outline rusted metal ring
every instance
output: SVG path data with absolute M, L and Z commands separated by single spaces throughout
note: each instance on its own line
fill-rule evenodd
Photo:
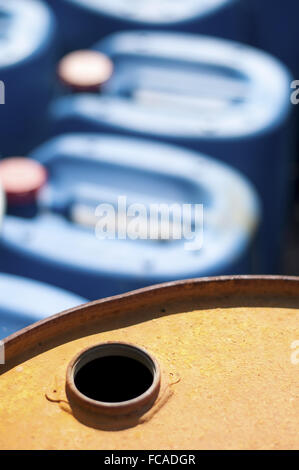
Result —
M 83 350 L 71 360 L 67 368 L 66 377 L 66 390 L 71 402 L 73 401 L 76 405 L 89 411 L 95 413 L 107 415 L 125 415 L 149 409 L 155 401 L 159 393 L 161 380 L 161 374 L 160 367 L 156 359 L 145 350 L 130 343 L 120 342 L 105 342 L 90 347 Z M 152 373 L 153 379 L 152 383 L 146 391 L 137 397 L 126 401 L 116 402 L 105 402 L 92 399 L 80 392 L 75 383 L 75 376 L 82 367 L 93 360 L 107 356 L 121 356 L 133 359 L 143 364 Z

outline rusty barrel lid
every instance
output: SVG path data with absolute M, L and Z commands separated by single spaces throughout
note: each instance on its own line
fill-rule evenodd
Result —
M 198 279 L 159 285 L 87 304 L 44 320 L 9 337 L 4 342 L 5 364 L 0 367 L 0 418 L 3 425 L 0 431 L 0 448 L 5 449 L 207 449 L 294 449 L 299 447 L 298 427 L 299 423 L 299 277 L 242 276 Z

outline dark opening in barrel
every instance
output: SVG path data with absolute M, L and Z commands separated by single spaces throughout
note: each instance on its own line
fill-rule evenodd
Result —
M 137 397 L 142 394 L 152 385 L 153 379 L 152 371 L 146 366 L 137 360 L 128 357 L 120 356 L 107 356 L 93 360 L 82 367 L 75 376 L 75 384 L 79 391 L 88 397 L 97 401 L 112 402 L 120 402 L 130 400 Z
M 143 404 L 154 398 L 158 393 L 160 382 L 160 374 L 159 367 L 155 360 L 143 349 L 127 343 L 102 343 L 84 351 L 74 360 L 71 369 L 71 387 L 78 397 L 78 391 L 82 399 L 86 398 L 92 400 L 108 407 L 110 403 L 116 412 L 115 406 L 130 402 L 137 402 L 141 399 Z

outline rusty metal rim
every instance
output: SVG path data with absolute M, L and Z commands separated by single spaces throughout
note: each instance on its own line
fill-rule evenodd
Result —
M 94 301 L 49 317 L 25 328 L 9 336 L 3 341 L 5 349 L 6 360 L 9 360 L 36 346 L 39 341 L 50 340 L 55 337 L 66 328 L 70 328 L 73 322 L 84 323 L 90 319 L 94 321 L 100 319 L 100 313 L 106 313 L 114 310 L 118 311 L 122 308 L 136 304 L 144 305 L 157 297 L 163 298 L 163 302 L 169 299 L 189 298 L 193 295 L 213 297 L 217 298 L 221 295 L 231 296 L 243 294 L 248 295 L 256 295 L 257 286 L 260 290 L 259 295 L 265 297 L 276 295 L 290 295 L 299 300 L 299 277 L 285 276 L 249 275 L 244 276 L 227 276 L 198 278 L 171 282 L 155 285 L 123 294 Z
M 124 415 L 140 411 L 151 406 L 155 401 L 159 393 L 161 380 L 161 373 L 159 365 L 155 358 L 149 352 L 143 348 L 127 342 L 114 342 L 97 343 L 96 344 L 81 351 L 72 359 L 67 368 L 66 375 L 66 387 L 68 395 L 77 405 L 94 413 L 98 413 L 108 415 Z M 141 395 L 133 399 L 121 402 L 112 403 L 94 400 L 81 393 L 75 385 L 75 375 L 79 367 L 87 363 L 88 359 L 92 360 L 98 357 L 103 357 L 102 353 L 106 350 L 106 354 L 113 349 L 119 350 L 119 354 L 125 357 L 131 357 L 143 363 L 151 372 L 153 376 L 153 381 L 150 387 Z

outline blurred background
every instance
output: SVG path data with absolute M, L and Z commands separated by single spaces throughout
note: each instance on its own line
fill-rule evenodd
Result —
M 296 0 L 162 0 L 0 0 L 0 185 L 1 237 L 0 244 L 0 338 L 37 320 L 80 303 L 161 282 L 194 277 L 234 274 L 276 274 L 299 275 L 299 206 L 298 175 L 299 45 L 296 20 L 299 8 Z M 192 228 L 195 249 L 186 249 L 185 239 L 172 237 L 171 229 L 186 224 Z M 180 208 L 187 203 L 193 207 L 183 221 L 171 213 L 165 226 L 163 210 L 176 204 Z M 120 236 L 123 221 L 133 224 L 135 236 Z M 122 196 L 131 208 L 131 214 L 121 212 L 119 200 Z M 198 225 L 194 208 L 197 204 L 203 207 L 203 219 Z M 150 231 L 152 205 L 157 206 L 153 237 Z M 99 236 L 99 219 L 104 227 Z

